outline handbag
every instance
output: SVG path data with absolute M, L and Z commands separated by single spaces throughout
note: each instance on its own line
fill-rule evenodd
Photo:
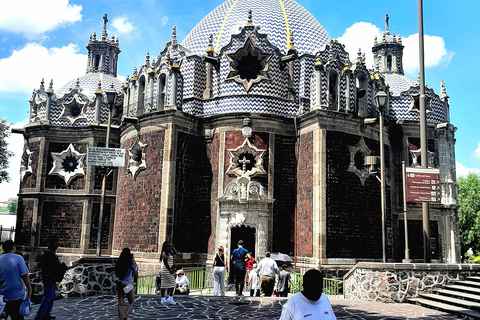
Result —
M 29 298 L 25 298 L 27 299 L 24 299 L 20 306 L 19 311 L 20 315 L 24 316 L 28 316 L 30 315 L 32 310 L 33 304 Z
M 133 285 L 131 284 L 129 284 L 123 287 L 124 294 L 125 292 L 126 294 L 130 292 L 133 288 Z

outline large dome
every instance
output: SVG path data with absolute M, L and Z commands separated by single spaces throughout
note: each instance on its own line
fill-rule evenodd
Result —
M 291 0 L 227 0 L 216 8 L 198 23 L 185 38 L 181 44 L 197 55 L 204 55 L 208 44 L 210 33 L 214 39 L 214 47 L 217 52 L 230 42 L 230 36 L 239 32 L 239 28 L 247 24 L 249 10 L 252 10 L 252 17 L 253 25 L 261 27 L 259 32 L 268 34 L 268 38 L 271 43 L 280 49 L 281 53 L 286 53 L 289 40 L 289 33 L 293 33 L 295 46 L 299 54 L 314 54 L 330 42 L 330 37 L 322 26 L 313 15 L 295 1 Z

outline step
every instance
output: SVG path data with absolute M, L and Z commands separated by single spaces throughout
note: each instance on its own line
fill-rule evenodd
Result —
M 407 301 L 413 303 L 429 308 L 445 312 L 459 316 L 467 316 L 471 317 L 475 319 L 480 319 L 480 312 L 459 307 L 435 301 L 419 298 L 407 299 Z
M 467 281 L 480 282 L 480 276 L 469 276 L 471 277 L 467 277 Z
M 480 303 L 478 303 L 471 301 L 455 298 L 441 295 L 437 294 L 421 294 L 420 297 L 426 299 L 428 299 L 447 304 L 452 305 L 458 306 L 459 307 L 468 309 L 472 309 L 476 311 L 480 311 Z
M 463 292 L 480 295 L 480 288 L 465 286 L 455 284 L 453 285 L 447 285 L 443 287 L 445 289 Z
M 452 297 L 466 300 L 474 302 L 480 303 L 480 296 L 479 294 L 475 294 L 457 291 L 455 290 L 442 289 L 436 291 L 437 294 Z
M 455 284 L 463 285 L 464 286 L 468 286 L 476 288 L 480 288 L 480 282 L 472 281 L 455 281 Z

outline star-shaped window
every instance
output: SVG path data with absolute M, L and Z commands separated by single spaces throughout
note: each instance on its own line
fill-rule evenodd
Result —
M 254 84 L 263 80 L 270 81 L 271 79 L 268 72 L 269 68 L 269 61 L 272 55 L 265 52 L 262 49 L 255 46 L 252 38 L 248 36 L 243 46 L 235 51 L 236 52 L 227 53 L 226 56 L 230 64 L 229 67 L 229 73 L 227 76 L 226 81 L 232 80 L 244 86 L 247 93 Z
M 53 159 L 53 166 L 48 175 L 56 175 L 64 179 L 66 185 L 69 185 L 75 177 L 83 177 L 84 175 L 83 162 L 86 155 L 85 153 L 81 153 L 77 152 L 71 143 L 67 149 L 60 152 L 52 152 L 51 155 Z
M 226 173 L 230 175 L 234 175 L 238 177 L 243 177 L 241 176 L 250 177 L 266 174 L 266 172 L 263 167 L 263 157 L 266 151 L 266 150 L 255 148 L 257 147 L 253 146 L 248 139 L 244 140 L 243 144 L 239 146 L 235 149 L 226 149 L 230 155 L 230 165 Z
M 63 106 L 63 110 L 61 115 L 60 118 L 65 118 L 69 120 L 70 124 L 72 124 L 79 120 L 83 119 L 87 119 L 85 114 L 84 109 L 87 103 L 84 99 L 82 99 L 76 92 L 69 102 L 62 102 Z

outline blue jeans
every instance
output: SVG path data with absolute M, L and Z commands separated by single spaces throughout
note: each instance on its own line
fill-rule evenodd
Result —
M 52 309 L 55 296 L 55 283 L 45 283 L 43 284 L 44 290 L 44 294 L 39 308 L 36 315 L 37 318 L 41 318 L 45 316 L 46 315 L 50 315 Z

